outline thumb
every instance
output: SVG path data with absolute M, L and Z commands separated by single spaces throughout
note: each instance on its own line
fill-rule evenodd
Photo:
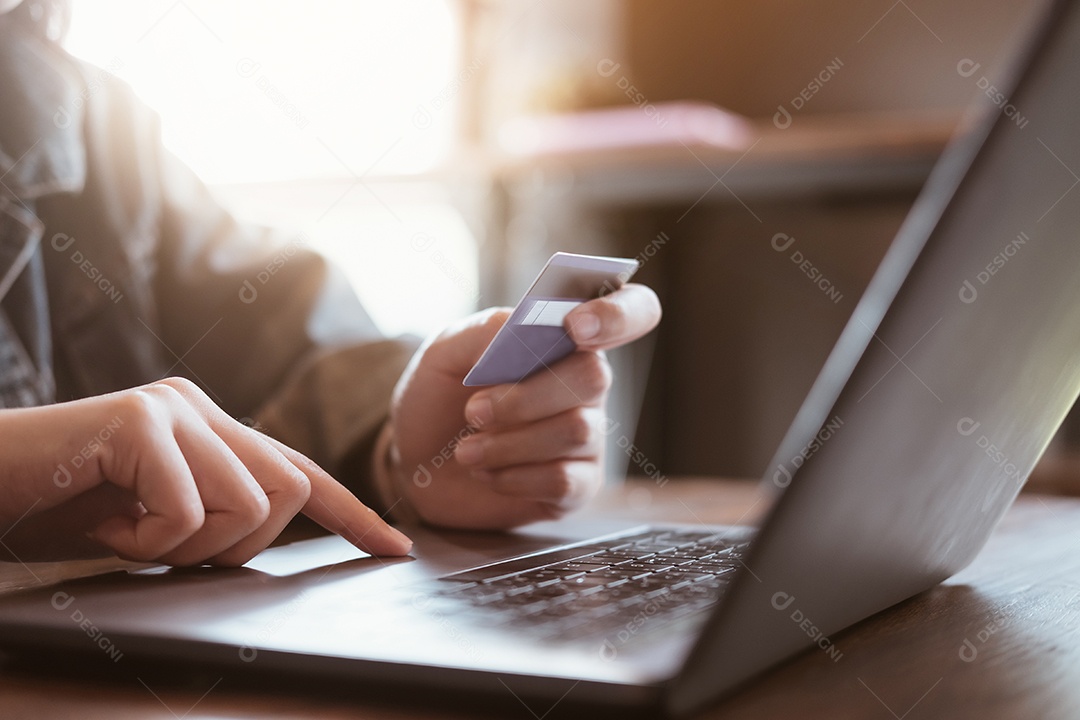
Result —
M 424 354 L 435 369 L 456 376 L 463 376 L 476 362 L 501 327 L 505 324 L 511 313 L 510 308 L 491 308 L 480 312 L 475 313 L 448 327 L 436 336 Z

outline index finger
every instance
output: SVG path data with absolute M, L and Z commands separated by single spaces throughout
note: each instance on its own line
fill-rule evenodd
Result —
M 610 349 L 631 342 L 650 332 L 659 323 L 662 313 L 659 300 L 652 288 L 639 284 L 631 283 L 608 295 L 584 303 L 573 309 L 565 318 L 564 326 L 580 350 L 599 350 Z
M 328 530 L 339 535 L 364 551 L 379 556 L 404 556 L 411 550 L 412 542 L 408 537 L 383 521 L 375 511 L 365 506 L 346 488 L 338 482 L 310 458 L 270 437 L 265 438 L 309 478 L 311 493 L 301 512 Z

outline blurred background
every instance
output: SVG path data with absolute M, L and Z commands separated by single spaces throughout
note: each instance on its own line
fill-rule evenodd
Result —
M 638 278 L 656 289 L 665 305 L 665 320 L 654 337 L 613 354 L 618 380 L 612 403 L 612 475 L 759 477 L 935 161 L 981 86 L 1005 80 L 1010 50 L 1042 2 L 954 0 L 755 0 L 112 0 L 75 0 L 66 47 L 133 86 L 162 116 L 166 144 L 208 182 L 226 205 L 247 221 L 293 228 L 343 266 L 384 332 L 426 334 L 479 307 L 514 303 L 553 250 L 634 256 L 643 262 Z M 1077 422 L 1070 418 L 1031 482 L 1041 489 L 1076 490 Z

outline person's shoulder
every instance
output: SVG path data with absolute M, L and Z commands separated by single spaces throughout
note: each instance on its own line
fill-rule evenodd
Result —
M 125 65 L 122 59 L 115 57 L 103 65 L 94 64 L 63 51 L 74 73 L 78 75 L 81 87 L 78 93 L 80 106 L 89 109 L 134 112 L 140 114 L 153 114 L 152 110 L 141 100 L 129 83 L 122 79 L 119 74 Z

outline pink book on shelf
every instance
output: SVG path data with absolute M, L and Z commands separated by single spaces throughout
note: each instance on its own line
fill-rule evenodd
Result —
M 671 102 L 636 106 L 628 106 L 564 113 L 520 117 L 505 123 L 499 133 L 500 144 L 505 151 L 514 155 L 533 156 L 661 146 L 702 145 L 731 149 L 746 148 L 754 135 L 752 123 L 744 117 L 709 104 L 694 102 Z

